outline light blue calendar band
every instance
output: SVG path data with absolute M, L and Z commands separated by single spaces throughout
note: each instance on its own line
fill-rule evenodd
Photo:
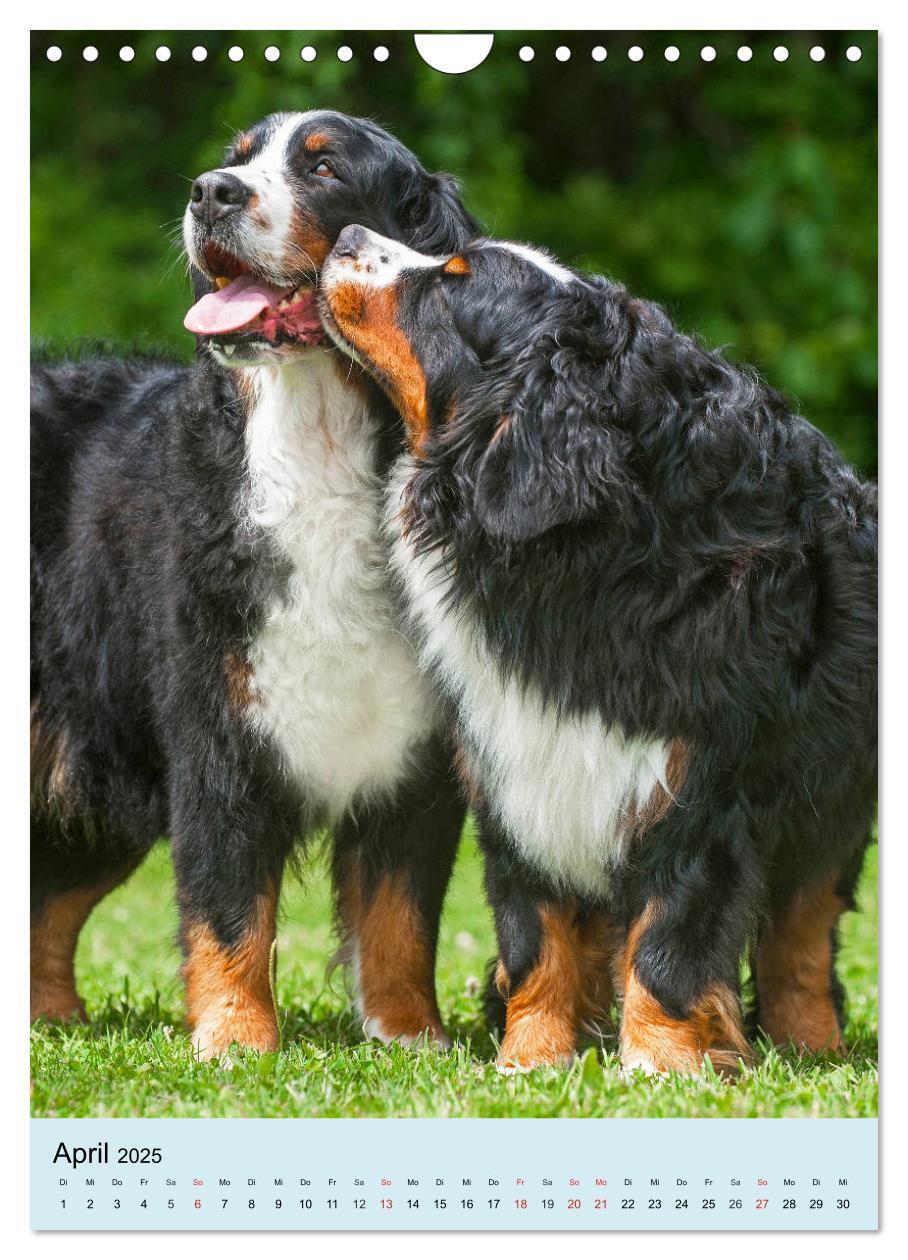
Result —
M 37 1230 L 445 1229 L 623 1229 L 874 1230 L 877 1226 L 877 1120 L 63 1120 L 31 1120 L 31 1224 Z M 61 1150 L 69 1155 L 94 1148 L 96 1158 L 73 1168 Z M 161 1151 L 160 1162 L 137 1163 L 144 1149 Z

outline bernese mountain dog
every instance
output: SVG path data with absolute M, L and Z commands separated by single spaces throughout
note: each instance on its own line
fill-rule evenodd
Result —
M 563 1061 L 573 1054 L 578 1030 L 621 997 L 620 1054 L 625 1069 L 697 1073 L 708 1056 L 715 1069 L 733 1071 L 750 1053 L 742 1012 L 740 964 L 750 957 L 758 1024 L 772 1041 L 820 1051 L 842 1047 L 842 1014 L 835 965 L 839 917 L 850 906 L 873 822 L 876 781 L 876 492 L 847 466 L 827 439 L 754 375 L 677 330 L 661 309 L 606 279 L 572 270 L 527 246 L 482 240 L 457 253 L 429 257 L 355 225 L 342 232 L 321 274 L 322 319 L 336 341 L 379 380 L 405 416 L 410 445 L 389 482 L 387 520 L 414 644 L 455 722 L 462 769 L 479 821 L 500 952 L 496 978 L 507 1009 L 498 1065 L 504 1071 Z
M 36 363 L 33 374 L 32 1017 L 66 1018 L 82 1012 L 72 962 L 80 930 L 96 902 L 128 876 L 159 837 L 170 837 L 176 871 L 188 1012 L 198 1054 L 215 1057 L 233 1042 L 267 1051 L 279 1043 L 268 969 L 283 871 L 297 838 L 331 827 L 337 916 L 366 1033 L 386 1041 L 445 1036 L 433 986 L 438 919 L 466 809 L 436 707 L 397 620 L 381 523 L 383 476 L 405 445 L 400 419 L 375 384 L 324 339 L 312 292 L 322 263 L 343 227 L 357 221 L 432 252 L 457 250 L 477 233 L 451 178 L 428 173 L 405 146 L 373 123 L 326 111 L 272 115 L 239 136 L 220 167 L 194 180 L 183 229 L 198 300 L 184 320 L 199 342 L 194 367 L 138 358 Z

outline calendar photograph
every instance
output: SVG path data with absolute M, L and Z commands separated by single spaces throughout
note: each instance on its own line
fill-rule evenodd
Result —
M 716 1121 L 694 1131 L 705 1147 L 755 1120 L 869 1122 L 877 1117 L 877 32 L 863 31 L 505 31 L 456 38 L 399 31 L 38 31 L 31 32 L 31 1115 L 52 1138 L 54 1184 L 82 1185 L 84 1168 L 62 1122 L 231 1121 L 555 1121 L 592 1136 L 592 1122 Z M 815 1218 L 802 1186 L 791 1228 L 840 1228 L 838 1217 Z

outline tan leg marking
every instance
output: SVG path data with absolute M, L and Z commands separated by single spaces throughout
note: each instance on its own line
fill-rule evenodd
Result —
M 505 966 L 499 962 L 495 980 L 507 1004 L 505 1033 L 496 1063 L 500 1071 L 526 1070 L 536 1066 L 568 1063 L 574 1054 L 578 1030 L 583 1024 L 588 1026 L 607 1011 L 611 996 L 608 961 L 613 939 L 611 928 L 603 916 L 596 914 L 579 919 L 574 903 L 540 906 L 542 942 L 538 960 L 528 976 L 512 993 Z
M 450 1045 L 437 1004 L 434 981 L 434 955 L 426 939 L 425 926 L 411 894 L 406 876 L 402 873 L 385 875 L 367 897 L 358 865 L 352 862 L 344 873 L 340 899 L 340 909 L 347 946 L 345 953 L 352 960 L 358 1003 L 366 1034 L 388 1044 L 394 1040 L 406 1045 L 421 1040 L 433 1040 L 445 1047 Z
M 797 894 L 782 918 L 767 928 L 759 943 L 757 958 L 757 989 L 762 1027 L 775 1044 L 793 1043 L 813 1051 L 843 1049 L 843 1041 L 834 1002 L 831 981 L 833 954 L 831 934 L 846 905 L 836 893 L 832 879 L 822 887 Z
M 726 986 L 718 985 L 702 994 L 685 1019 L 678 1020 L 668 1015 L 654 995 L 648 990 L 637 975 L 634 960 L 640 939 L 659 913 L 657 906 L 652 902 L 630 928 L 626 944 L 623 983 L 623 1010 L 620 1035 L 620 1055 L 625 1069 L 638 1068 L 652 1074 L 674 1071 L 696 1076 L 702 1069 L 704 1057 L 708 1056 L 717 1071 L 731 1073 L 737 1071 L 739 1058 L 748 1062 L 751 1052 L 743 1032 L 739 997 Z
M 615 996 L 612 968 L 614 957 L 620 954 L 622 947 L 622 934 L 606 916 L 599 912 L 592 912 L 578 923 L 582 987 L 579 1011 L 579 1026 L 593 1032 L 597 1024 L 608 1018 L 611 1006 Z
M 192 1044 L 202 1060 L 222 1055 L 233 1042 L 260 1051 L 275 1051 L 280 1043 L 269 972 L 271 948 L 275 939 L 278 890 L 258 895 L 252 927 L 244 939 L 229 951 L 217 939 L 211 929 L 204 925 L 190 926 L 184 930 L 186 953 L 184 972 L 188 1018 L 192 1029 Z
M 75 987 L 74 958 L 80 932 L 95 905 L 121 880 L 107 880 L 96 887 L 75 889 L 47 901 L 40 911 L 32 916 L 30 935 L 30 1016 L 32 1020 L 41 1017 L 57 1020 L 84 1019 L 87 1013 Z

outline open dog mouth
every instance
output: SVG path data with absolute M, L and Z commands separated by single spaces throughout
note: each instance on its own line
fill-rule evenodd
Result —
M 229 355 L 237 345 L 263 341 L 275 346 L 290 342 L 300 346 L 318 345 L 324 341 L 325 334 L 318 312 L 314 288 L 307 284 L 283 286 L 271 284 L 255 275 L 246 264 L 217 245 L 209 244 L 204 251 L 205 266 L 215 280 L 216 288 L 193 305 L 184 317 L 184 325 L 189 331 L 214 341 Z

